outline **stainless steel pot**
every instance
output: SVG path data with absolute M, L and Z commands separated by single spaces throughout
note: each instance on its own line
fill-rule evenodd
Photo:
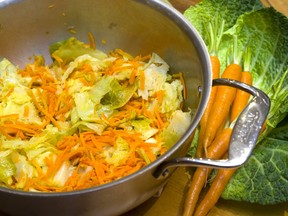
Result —
M 59 1 L 41 0 L 1 0 L 0 5 L 0 56 L 5 57 L 21 67 L 28 62 L 33 54 L 43 54 L 48 61 L 49 57 L 48 46 L 52 43 L 74 36 L 83 41 L 87 41 L 89 31 L 95 36 L 97 48 L 107 51 L 119 48 L 135 55 L 155 52 L 165 59 L 171 67 L 171 72 L 183 72 L 187 87 L 187 98 L 185 102 L 185 109 L 191 108 L 193 112 L 193 121 L 186 133 L 169 151 L 154 162 L 143 169 L 131 175 L 111 183 L 101 186 L 78 191 L 61 193 L 38 193 L 17 191 L 0 187 L 0 211 L 9 215 L 55 215 L 68 216 L 77 215 L 119 215 L 139 205 L 159 191 L 168 180 L 167 175 L 163 176 L 169 166 L 177 166 L 177 159 L 185 155 L 193 137 L 194 132 L 199 122 L 208 100 L 212 84 L 209 56 L 204 43 L 194 28 L 179 12 L 159 0 L 63 0 Z M 196 165 L 192 163 L 187 165 Z

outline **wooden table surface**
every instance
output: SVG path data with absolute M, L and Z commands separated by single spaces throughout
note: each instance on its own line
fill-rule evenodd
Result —
M 185 198 L 185 194 L 189 186 L 189 174 L 187 169 L 180 167 L 176 171 L 172 176 L 159 197 L 153 197 L 140 206 L 125 214 L 125 216 L 176 216 L 181 215 L 183 208 L 183 203 Z M 236 202 L 223 200 L 219 200 L 217 204 L 207 216 L 288 216 L 288 203 L 284 203 L 280 205 L 270 206 L 264 206 L 240 202 L 242 203 Z M 288 16 L 288 0 L 262 0 L 263 4 L 268 7 L 268 6 L 272 6 L 279 11 L 284 14 Z M 170 0 L 173 6 L 181 12 L 184 12 L 190 5 L 194 5 L 202 0 Z

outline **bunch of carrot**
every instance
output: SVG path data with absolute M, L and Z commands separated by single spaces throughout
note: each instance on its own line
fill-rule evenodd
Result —
M 234 123 L 238 116 L 248 103 L 250 96 L 249 94 L 241 90 L 228 86 L 214 86 L 212 89 L 207 107 L 200 122 L 200 128 L 196 153 L 196 157 L 214 159 L 221 159 L 227 157 L 227 153 Z M 206 216 L 217 202 L 236 169 L 219 169 L 204 197 L 200 201 L 200 196 L 204 187 L 206 186 L 207 180 L 212 171 L 212 168 L 198 167 L 194 172 L 189 189 L 186 195 L 183 214 L 185 216 L 191 215 L 200 216 Z M 213 46 L 213 53 L 210 49 L 211 58 L 212 72 L 213 73 L 212 78 L 215 79 L 219 77 L 229 79 L 240 81 L 250 85 L 252 85 L 252 77 L 249 71 L 250 61 L 251 56 L 249 50 L 245 56 L 243 69 L 242 71 L 241 57 L 240 53 L 237 53 L 237 41 L 236 41 L 233 48 L 233 61 L 229 63 L 222 73 L 220 71 L 220 62 L 217 56 L 216 51 L 217 46 Z M 214 39 L 217 35 L 212 35 Z M 221 41 L 221 36 L 217 38 Z

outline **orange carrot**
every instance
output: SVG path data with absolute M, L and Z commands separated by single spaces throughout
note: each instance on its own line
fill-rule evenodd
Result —
M 131 74 L 130 78 L 129 79 L 129 84 L 131 84 L 131 86 L 134 82 L 136 77 L 137 71 L 138 70 L 134 69 Z
M 206 182 L 207 176 L 211 173 L 212 169 L 204 167 L 200 167 L 196 169 L 193 175 L 193 178 L 189 187 L 189 189 L 186 195 L 186 198 L 184 204 L 184 209 L 183 216 L 189 216 L 193 214 L 195 208 L 199 198 L 199 196 Z
M 196 209 L 194 216 L 204 216 L 208 214 L 208 213 L 213 207 L 217 202 L 225 188 L 231 178 L 237 169 L 238 168 L 233 168 L 235 169 L 219 169 L 213 182 L 207 193 Z
M 232 133 L 232 129 L 230 126 L 229 128 L 225 128 L 215 139 L 213 142 L 209 147 L 207 151 L 207 157 L 211 159 L 220 159 L 227 151 L 229 147 L 230 138 Z
M 19 114 L 9 114 L 7 115 L 3 115 L 1 116 L 0 114 L 0 119 L 6 119 L 4 118 L 11 119 L 18 119 L 19 118 Z
M 211 144 L 216 134 L 218 129 L 224 120 L 223 118 L 224 118 L 229 115 L 228 114 L 230 110 L 230 107 L 233 102 L 234 98 L 236 94 L 236 89 L 232 87 L 226 86 L 218 86 L 216 96 L 212 107 L 207 121 L 208 123 L 206 126 L 204 138 L 203 142 L 205 153 L 207 149 Z M 224 71 L 222 75 L 222 78 L 226 78 L 235 80 L 240 81 L 241 77 L 242 70 L 240 65 L 232 63 L 232 64 L 228 65 Z
M 201 192 L 206 182 L 207 177 L 208 177 L 212 170 L 213 169 L 202 167 L 198 167 L 193 175 L 193 176 L 189 190 L 186 195 L 186 197 L 184 207 L 184 211 L 183 215 L 185 216 L 189 216 L 193 213 L 195 208 Z M 219 159 L 225 154 L 228 149 L 230 138 L 232 133 L 232 129 L 230 128 L 226 128 L 215 139 L 208 149 L 207 152 L 207 157 L 211 159 Z
M 139 89 L 144 90 L 145 88 L 145 74 L 143 70 L 140 70 L 140 80 Z
M 26 119 L 29 115 L 29 106 L 27 105 L 26 106 L 25 104 L 24 109 L 23 115 Z
M 200 158 L 201 156 L 202 158 L 204 153 L 203 142 L 205 131 L 206 126 L 208 119 L 208 117 L 212 107 L 217 91 L 217 87 L 215 86 L 213 86 L 211 91 L 208 103 L 205 110 L 200 122 L 200 129 L 197 147 L 196 153 L 196 157 Z M 212 67 L 212 79 L 214 79 L 219 78 L 220 68 L 220 62 L 217 56 L 210 56 L 210 59 Z
M 237 89 L 235 98 L 233 102 L 231 110 L 230 123 L 234 121 L 242 111 L 245 107 L 250 97 L 250 94 L 242 90 L 238 89 Z M 252 76 L 250 72 L 246 71 L 241 73 L 241 82 L 251 85 L 252 85 Z
M 226 129 L 227 124 L 229 124 L 229 122 L 227 120 L 229 116 L 230 112 L 226 117 L 223 118 L 223 121 L 217 130 L 215 137 L 216 137 L 222 132 L 225 127 Z

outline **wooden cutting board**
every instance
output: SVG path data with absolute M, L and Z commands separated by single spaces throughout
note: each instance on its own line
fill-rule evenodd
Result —
M 183 203 L 185 198 L 185 194 L 189 186 L 189 180 L 190 176 L 186 168 L 179 167 L 176 171 L 172 176 L 159 197 L 154 197 L 150 199 L 146 202 L 140 206 L 125 214 L 125 216 L 176 216 L 181 215 L 183 208 Z M 207 216 L 288 216 L 288 203 L 284 203 L 280 205 L 268 206 L 264 206 L 253 204 L 233 201 L 219 200 L 217 204 Z M 262 0 L 263 4 L 268 7 L 272 6 L 279 11 L 288 16 L 288 0 Z M 181 12 L 184 12 L 190 5 L 194 5 L 202 0 L 170 0 L 173 6 Z

